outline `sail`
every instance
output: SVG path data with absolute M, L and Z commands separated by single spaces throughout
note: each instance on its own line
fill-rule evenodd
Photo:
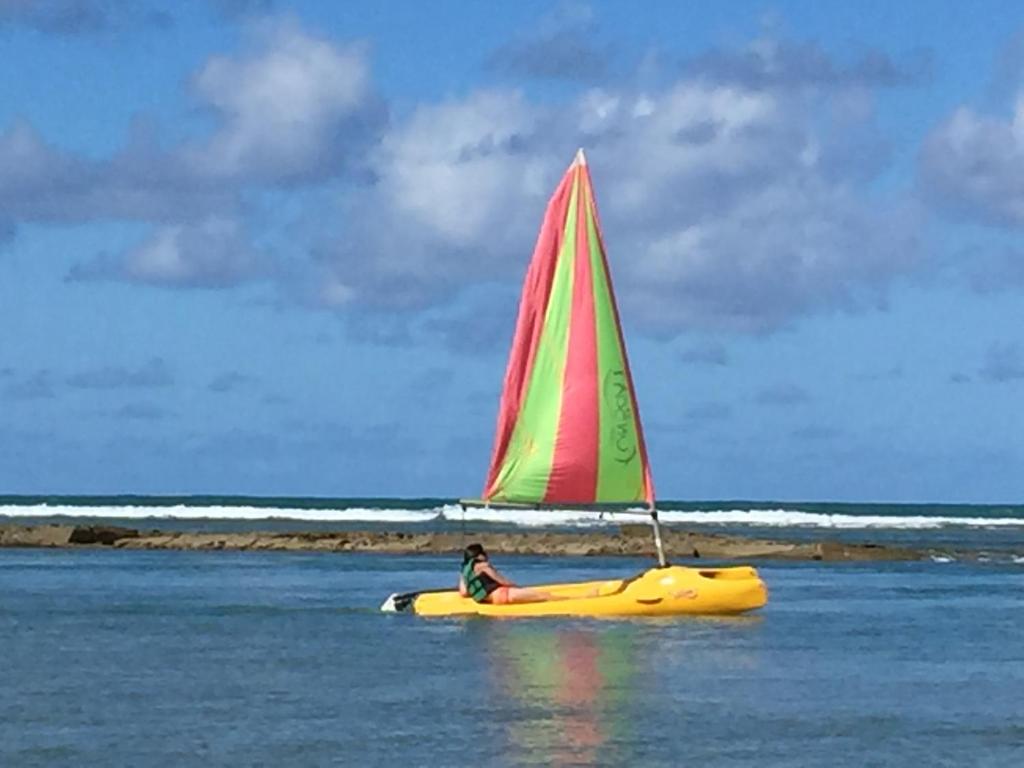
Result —
M 601 233 L 589 170 L 581 149 L 549 202 L 523 288 L 519 313 L 499 408 L 496 437 L 483 497 L 487 502 L 570 504 L 647 503 L 653 507 L 653 488 L 637 405 Z

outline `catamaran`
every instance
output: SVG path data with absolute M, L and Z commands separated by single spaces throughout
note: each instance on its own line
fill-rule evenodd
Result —
M 658 565 L 630 578 L 530 587 L 559 599 L 528 603 L 496 604 L 477 602 L 451 588 L 391 595 L 381 608 L 387 611 L 410 611 L 423 616 L 479 615 L 486 616 L 661 616 L 695 614 L 734 614 L 760 608 L 767 602 L 767 589 L 753 567 L 695 568 L 667 564 L 654 497 L 654 487 L 587 162 L 581 148 L 550 199 L 525 281 L 501 398 L 493 452 L 482 498 L 468 503 L 497 508 L 524 505 L 549 508 L 641 507 L 651 520 Z

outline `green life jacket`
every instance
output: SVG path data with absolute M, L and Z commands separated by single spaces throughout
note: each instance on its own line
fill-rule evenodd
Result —
M 471 560 L 463 565 L 461 571 L 468 595 L 476 602 L 480 603 L 485 602 L 487 597 L 494 589 L 497 585 L 490 577 L 485 574 L 477 574 L 475 571 L 475 560 Z

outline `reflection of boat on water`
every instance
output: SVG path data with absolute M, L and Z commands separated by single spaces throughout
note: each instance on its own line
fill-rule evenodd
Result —
M 733 687 L 751 679 L 749 671 L 765 662 L 760 658 L 762 617 L 757 615 L 710 616 L 683 623 L 667 620 L 588 622 L 565 620 L 554 622 L 469 622 L 464 625 L 466 635 L 472 637 L 474 667 L 487 673 L 494 699 L 501 702 L 500 726 L 504 734 L 507 765 L 622 765 L 681 764 L 675 751 L 661 752 L 654 742 L 652 726 L 675 728 L 675 735 L 702 727 L 701 709 L 716 701 L 723 686 Z M 743 730 L 739 719 L 732 726 Z
M 624 741 L 631 720 L 629 710 L 636 669 L 631 630 L 621 627 L 593 633 L 579 628 L 546 629 L 536 626 L 498 626 L 488 632 L 488 657 L 491 661 L 499 696 L 524 708 L 526 716 L 509 720 L 507 738 L 525 757 L 536 756 L 546 765 L 591 765 L 608 758 L 612 743 Z
M 658 616 L 688 614 L 734 614 L 758 608 L 767 603 L 767 589 L 752 567 L 694 569 L 666 564 L 654 500 L 653 483 L 623 337 L 604 248 L 589 171 L 581 150 L 561 181 L 549 203 L 525 282 L 500 404 L 494 449 L 482 500 L 476 503 L 488 506 L 517 505 L 575 507 L 599 505 L 646 506 L 652 522 L 659 565 L 632 578 L 586 583 L 538 585 L 537 589 L 551 594 L 556 600 L 518 604 L 478 603 L 451 590 L 392 595 L 381 608 L 432 616 L 476 614 L 486 616 Z

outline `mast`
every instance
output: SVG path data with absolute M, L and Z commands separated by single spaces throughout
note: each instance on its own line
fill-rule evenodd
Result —
M 652 502 L 649 508 L 649 513 L 651 518 L 654 538 L 659 567 L 663 568 L 668 565 L 664 551 L 660 528 L 660 524 L 657 510 Z

